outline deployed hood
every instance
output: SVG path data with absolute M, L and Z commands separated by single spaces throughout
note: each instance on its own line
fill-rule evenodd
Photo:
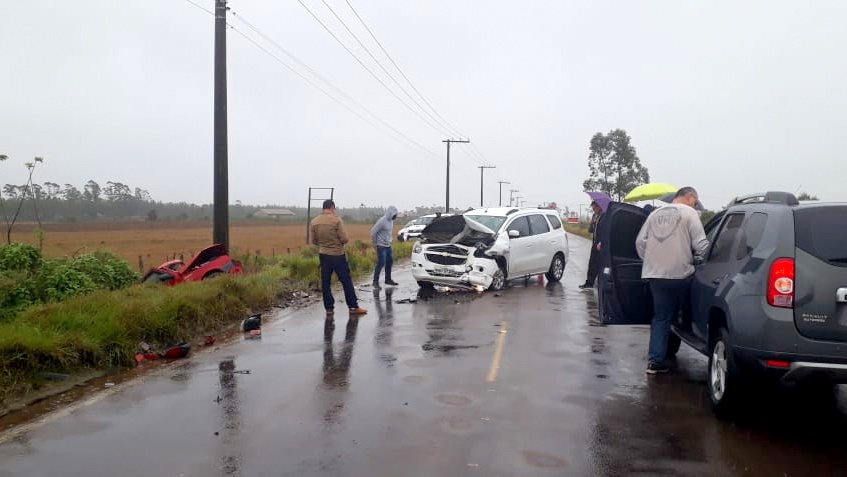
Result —
M 398 209 L 394 206 L 389 206 L 386 210 L 384 217 L 389 220 L 393 220 L 394 216 L 398 214 Z
M 421 238 L 427 243 L 457 243 L 468 246 L 474 246 L 479 243 L 490 245 L 494 240 L 496 233 L 482 224 L 474 220 L 461 215 L 455 215 L 438 218 L 421 231 Z

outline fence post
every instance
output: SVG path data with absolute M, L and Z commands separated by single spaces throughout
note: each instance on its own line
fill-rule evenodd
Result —
M 143 274 L 144 270 L 143 265 L 143 259 L 142 255 L 139 255 L 138 258 L 139 273 L 142 274 Z

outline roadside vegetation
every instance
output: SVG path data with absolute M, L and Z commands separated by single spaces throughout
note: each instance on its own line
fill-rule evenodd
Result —
M 591 235 L 588 231 L 588 224 L 582 223 L 567 223 L 564 225 L 566 231 L 573 234 L 589 239 L 591 239 Z
M 310 247 L 299 253 L 273 257 L 241 256 L 247 271 L 240 276 L 225 275 L 198 283 L 185 283 L 174 287 L 138 284 L 138 277 L 124 261 L 105 253 L 86 255 L 70 259 L 43 259 L 34 247 L 13 243 L 0 248 L 0 411 L 6 399 L 38 389 L 44 384 L 44 373 L 73 373 L 86 369 L 104 369 L 132 366 L 141 342 L 162 346 L 185 342 L 226 329 L 239 322 L 248 314 L 261 311 L 285 302 L 297 291 L 314 292 L 319 290 L 320 280 L 317 249 Z M 376 261 L 375 252 L 369 244 L 357 240 L 347 248 L 352 273 L 358 277 L 371 272 Z M 393 247 L 397 258 L 410 256 L 412 244 L 399 243 Z

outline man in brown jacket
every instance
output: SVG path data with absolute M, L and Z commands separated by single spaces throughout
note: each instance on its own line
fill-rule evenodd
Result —
M 336 274 L 343 287 L 346 302 L 351 315 L 361 315 L 366 314 L 367 310 L 358 306 L 358 302 L 344 250 L 344 245 L 350 241 L 343 222 L 335 213 L 335 203 L 331 200 L 324 200 L 322 214 L 312 220 L 310 226 L 312 244 L 319 246 L 319 255 L 321 275 L 321 284 L 324 305 L 327 315 L 334 315 L 334 305 L 335 301 L 331 289 L 331 280 L 332 272 Z

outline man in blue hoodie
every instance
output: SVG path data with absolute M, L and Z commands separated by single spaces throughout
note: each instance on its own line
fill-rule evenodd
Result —
M 391 244 L 393 237 L 393 222 L 397 215 L 397 208 L 393 206 L 389 206 L 386 211 L 385 215 L 379 219 L 372 228 L 370 234 L 372 242 L 377 252 L 377 263 L 374 274 L 373 283 L 373 288 L 380 288 L 379 279 L 383 266 L 385 269 L 385 284 L 394 286 L 398 284 L 391 279 L 391 272 L 393 261 Z

